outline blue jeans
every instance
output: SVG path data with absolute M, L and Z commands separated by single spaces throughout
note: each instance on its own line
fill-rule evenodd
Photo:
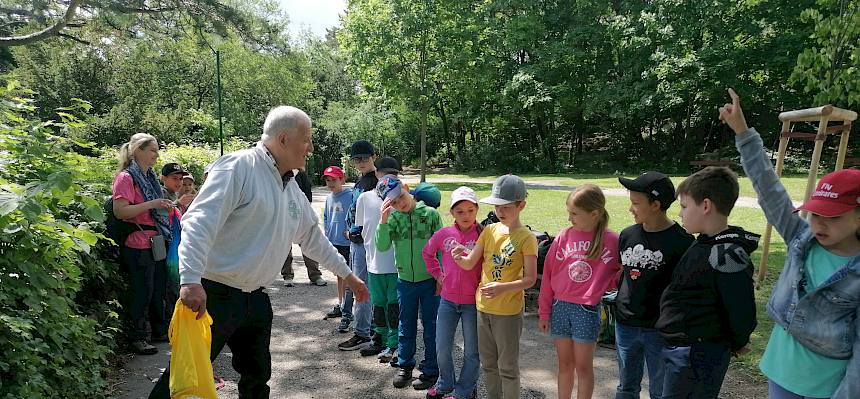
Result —
M 773 381 L 768 379 L 768 395 L 769 399 L 827 399 L 825 398 L 816 398 L 798 395 L 791 392 L 787 390 Z
M 400 316 L 398 336 L 398 366 L 403 367 L 414 367 L 416 363 L 415 359 L 418 315 L 420 310 L 425 351 L 425 358 L 421 372 L 428 376 L 439 376 L 436 354 L 436 320 L 440 297 L 435 294 L 436 280 L 431 278 L 420 282 L 410 282 L 399 279 L 397 285 L 398 300 L 400 308 Z
M 358 302 L 354 302 L 353 292 L 347 287 L 345 291 L 344 300 L 342 306 L 343 317 L 348 318 L 354 318 L 355 322 L 355 334 L 365 338 L 369 337 L 372 312 L 372 305 L 370 301 Z M 349 263 L 353 273 L 366 284 L 368 274 L 366 258 L 366 252 L 363 244 L 358 244 L 352 243 L 350 246 L 350 261 Z
M 663 361 L 661 352 L 665 345 L 663 338 L 656 329 L 631 326 L 616 322 L 615 328 L 616 334 L 616 342 L 619 370 L 619 382 L 615 399 L 639 399 L 644 366 L 647 364 L 649 379 L 649 391 L 651 399 L 660 399 L 662 395 L 664 378 Z
M 730 349 L 728 344 L 700 342 L 689 346 L 665 346 L 662 352 L 664 359 L 664 372 L 663 399 L 717 399 L 723 381 L 728 368 L 730 357 Z
M 438 359 L 439 375 L 437 386 L 440 391 L 447 393 L 452 391 L 457 398 L 470 398 L 476 387 L 480 371 L 480 363 L 478 350 L 477 311 L 475 304 L 459 304 L 443 299 L 440 302 L 438 310 L 436 332 L 436 350 Z M 455 378 L 454 364 L 452 355 L 454 339 L 458 324 L 461 320 L 464 343 L 464 358 L 459 380 Z

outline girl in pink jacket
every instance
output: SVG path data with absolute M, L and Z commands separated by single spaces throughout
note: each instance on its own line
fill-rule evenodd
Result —
M 480 366 L 478 348 L 476 293 L 481 277 L 481 268 L 463 269 L 452 259 L 451 250 L 456 246 L 461 245 L 471 250 L 480 236 L 481 226 L 477 223 L 478 201 L 475 192 L 467 187 L 460 187 L 451 194 L 451 213 L 456 223 L 435 232 L 423 250 L 423 257 L 427 266 L 427 271 L 437 280 L 437 291 L 441 291 L 441 298 L 437 314 L 436 333 L 436 346 L 437 360 L 440 374 L 435 386 L 428 390 L 426 397 L 432 399 L 450 398 L 461 399 L 471 398 L 476 389 Z M 455 378 L 452 353 L 455 332 L 461 320 L 464 342 L 464 360 L 459 379 Z M 441 252 L 441 265 L 437 257 Z
M 621 269 L 618 257 L 618 234 L 608 229 L 609 216 L 605 208 L 605 198 L 599 187 L 587 183 L 573 191 L 566 200 L 571 227 L 562 230 L 552 244 L 546 257 L 539 296 L 539 331 L 544 332 L 551 330 L 558 356 L 558 398 L 571 399 L 575 376 L 578 378 L 577 399 L 592 398 L 594 383 L 593 358 L 600 325 L 599 307 L 601 299 L 606 290 L 616 286 Z

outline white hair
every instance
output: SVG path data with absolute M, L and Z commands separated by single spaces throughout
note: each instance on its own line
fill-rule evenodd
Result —
M 311 127 L 311 120 L 305 112 L 295 107 L 289 106 L 279 106 L 270 110 L 265 120 L 263 128 L 263 132 L 260 141 L 267 142 L 276 138 L 283 133 L 293 133 L 303 126 Z

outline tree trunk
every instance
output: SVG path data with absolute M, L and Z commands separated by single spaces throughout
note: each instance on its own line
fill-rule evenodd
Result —
M 421 173 L 420 181 L 425 183 L 426 179 L 427 160 L 426 147 L 426 136 L 427 114 L 428 112 L 426 107 L 422 107 L 420 119 L 420 144 L 421 166 Z
M 452 160 L 454 158 L 453 153 L 452 147 L 453 145 L 451 137 L 450 130 L 448 123 L 443 102 L 440 97 L 438 104 L 439 114 L 442 122 L 444 134 L 444 139 L 447 150 L 447 158 Z
M 464 128 L 464 125 L 461 119 L 457 121 L 457 150 L 458 154 L 462 154 L 465 149 L 466 145 L 466 132 Z

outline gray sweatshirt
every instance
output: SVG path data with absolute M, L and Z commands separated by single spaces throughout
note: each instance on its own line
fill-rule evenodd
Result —
M 293 243 L 301 244 L 303 252 L 339 277 L 344 277 L 351 273 L 348 266 L 320 229 L 317 215 L 293 178 L 285 186 L 273 159 L 262 144 L 258 143 L 256 147 L 225 155 L 212 165 L 207 179 L 191 206 L 182 218 L 183 236 L 179 248 L 180 284 L 200 283 L 202 277 L 248 292 L 269 285 L 275 281 Z

